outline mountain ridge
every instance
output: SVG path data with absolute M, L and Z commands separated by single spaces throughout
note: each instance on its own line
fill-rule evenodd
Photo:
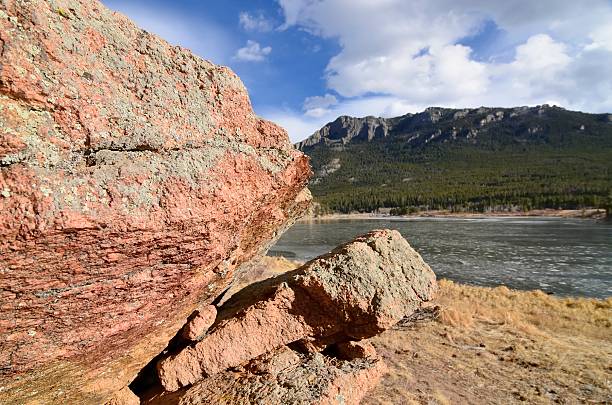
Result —
M 533 107 L 487 107 L 458 109 L 431 107 L 419 113 L 411 113 L 393 118 L 340 116 L 294 146 L 310 156 L 315 174 L 310 185 L 316 200 L 331 211 L 371 211 L 379 208 L 442 209 L 465 211 L 507 210 L 511 209 L 604 207 L 609 204 L 612 181 L 610 177 L 612 157 L 612 114 L 590 114 L 545 104 Z
M 293 144 L 302 151 L 323 141 L 327 146 L 339 143 L 346 144 L 354 139 L 363 140 L 364 136 L 369 141 L 379 137 L 386 137 L 391 134 L 397 129 L 398 124 L 404 123 L 409 120 L 424 123 L 428 119 L 435 124 L 443 118 L 448 118 L 448 113 L 453 113 L 452 121 L 460 121 L 467 118 L 479 117 L 481 126 L 494 122 L 515 117 L 522 114 L 536 113 L 540 115 L 549 110 L 557 110 L 580 114 L 587 114 L 598 118 L 603 122 L 612 123 L 612 113 L 589 113 L 567 110 L 561 107 L 544 104 L 531 107 L 527 106 L 511 107 L 483 107 L 458 109 L 432 106 L 419 113 L 409 113 L 396 117 L 379 117 L 375 116 L 355 117 L 344 115 L 339 116 L 336 120 L 328 123 L 304 140 Z M 357 132 L 347 133 L 347 136 L 340 138 L 335 137 L 330 138 L 330 134 L 337 131 L 341 128 L 346 130 L 348 125 L 349 129 L 358 128 Z

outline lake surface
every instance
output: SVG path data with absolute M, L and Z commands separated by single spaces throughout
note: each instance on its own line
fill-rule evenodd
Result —
M 516 289 L 540 289 L 546 292 L 564 296 L 583 296 L 603 298 L 612 296 L 612 223 L 588 220 L 556 218 L 488 218 L 480 219 L 438 218 L 327 220 L 298 223 L 285 233 L 268 254 L 284 256 L 290 259 L 306 261 L 331 250 L 336 246 L 372 229 L 390 228 L 398 230 L 423 257 L 439 277 L 473 285 L 488 286 L 504 285 Z

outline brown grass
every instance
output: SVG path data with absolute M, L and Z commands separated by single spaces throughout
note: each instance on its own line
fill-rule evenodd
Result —
M 437 320 L 387 331 L 372 341 L 389 366 L 390 372 L 378 387 L 365 398 L 365 404 L 449 404 L 568 403 L 612 403 L 612 299 L 558 298 L 539 291 L 514 291 L 504 287 L 491 288 L 473 287 L 440 280 L 438 297 L 435 303 L 441 309 Z M 256 278 L 260 279 L 292 269 L 299 264 L 280 258 L 266 258 Z
M 612 300 L 557 298 L 538 291 L 514 291 L 504 287 L 493 288 L 471 287 L 441 279 L 439 295 L 435 303 L 442 308 L 437 320 L 408 329 L 388 331 L 374 339 L 374 344 L 387 361 L 391 371 L 380 386 L 368 395 L 365 402 L 369 404 L 398 403 L 479 403 L 612 403 L 612 336 L 611 332 L 612 312 Z

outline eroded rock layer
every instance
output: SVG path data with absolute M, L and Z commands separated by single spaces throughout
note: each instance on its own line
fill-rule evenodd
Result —
M 249 369 L 241 369 L 223 372 L 175 393 L 160 393 L 143 402 L 148 405 L 189 405 L 212 404 L 243 405 L 260 404 L 347 405 L 358 405 L 365 393 L 376 385 L 387 369 L 382 359 L 376 357 L 360 358 L 349 361 L 336 359 L 320 353 L 302 354 L 294 352 L 290 349 L 284 348 L 259 361 L 254 361 Z
M 244 85 L 228 68 L 217 66 L 138 28 L 122 15 L 111 12 L 96 0 L 5 0 L 0 3 L 0 383 L 0 403 L 101 403 L 127 384 L 144 365 L 164 348 L 195 308 L 211 302 L 229 283 L 241 267 L 262 251 L 309 206 L 310 195 L 304 188 L 310 172 L 306 156 L 294 150 L 283 129 L 254 115 Z
M 382 230 L 370 232 L 295 270 L 249 286 L 234 295 L 220 307 L 216 321 L 200 341 L 160 360 L 157 366 L 159 379 L 165 390 L 175 391 L 234 367 L 243 366 L 253 359 L 289 345 L 304 353 L 332 350 L 338 358 L 348 359 L 372 356 L 375 350 L 366 343 L 348 343 L 372 337 L 391 327 L 420 308 L 421 304 L 432 299 L 436 289 L 435 275 L 419 255 L 397 231 Z

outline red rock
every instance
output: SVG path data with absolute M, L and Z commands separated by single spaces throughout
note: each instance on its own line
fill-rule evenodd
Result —
M 128 387 L 124 387 L 124 388 L 115 393 L 111 399 L 104 404 L 106 405 L 140 405 L 140 400 Z
M 215 305 L 208 305 L 203 308 L 195 311 L 181 331 L 182 337 L 191 341 L 197 341 L 200 337 L 204 335 L 209 328 L 214 323 L 217 313 Z
M 277 368 L 271 373 L 263 371 L 256 372 L 243 369 L 222 372 L 179 391 L 171 393 L 165 392 L 159 393 L 142 402 L 148 405 L 246 404 L 271 404 L 358 405 L 366 392 L 376 386 L 388 368 L 380 358 L 356 359 L 350 361 L 334 359 L 319 353 L 303 354 L 293 353 L 293 359 L 282 368 Z M 265 362 L 274 362 L 276 356 L 286 356 L 286 350 L 282 350 L 270 358 L 261 360 Z
M 267 353 L 255 359 L 254 359 L 245 366 L 246 370 L 255 374 L 260 374 L 264 373 L 276 375 L 287 369 L 296 365 L 302 362 L 302 360 L 297 352 L 286 346 L 283 346 L 275 350 Z
M 392 326 L 404 317 L 411 314 L 425 302 L 433 298 L 436 288 L 435 275 L 419 255 L 397 231 L 373 231 L 318 258 L 291 272 L 248 286 L 233 296 L 220 308 L 216 323 L 200 342 L 162 360 L 158 364 L 159 379 L 166 390 L 173 391 L 230 368 L 242 365 L 257 357 L 291 343 L 302 343 L 302 348 L 311 345 L 321 348 L 327 345 L 372 337 Z
M 360 358 L 377 357 L 376 351 L 374 347 L 370 342 L 362 340 L 363 341 L 356 341 L 342 342 L 337 344 L 336 349 L 339 358 L 349 360 Z
M 310 172 L 306 156 L 294 150 L 283 129 L 254 115 L 244 85 L 228 68 L 216 66 L 137 28 L 126 17 L 112 12 L 96 0 L 0 1 L 0 381 L 0 403 L 48 402 L 51 398 L 62 403 L 103 403 L 113 392 L 125 386 L 148 361 L 163 349 L 197 306 L 211 302 L 252 259 L 262 253 L 307 207 L 311 198 L 304 188 Z
M 204 377 L 244 363 L 267 352 L 289 343 L 303 338 L 311 332 L 309 326 L 296 316 L 293 316 L 286 311 L 295 303 L 295 293 L 291 288 L 281 286 L 270 299 L 247 309 L 241 316 L 227 320 L 222 326 L 212 331 L 201 341 L 192 346 L 186 348 L 176 356 L 165 359 L 158 364 L 159 377 L 165 390 L 174 391 L 181 387 L 198 381 Z

